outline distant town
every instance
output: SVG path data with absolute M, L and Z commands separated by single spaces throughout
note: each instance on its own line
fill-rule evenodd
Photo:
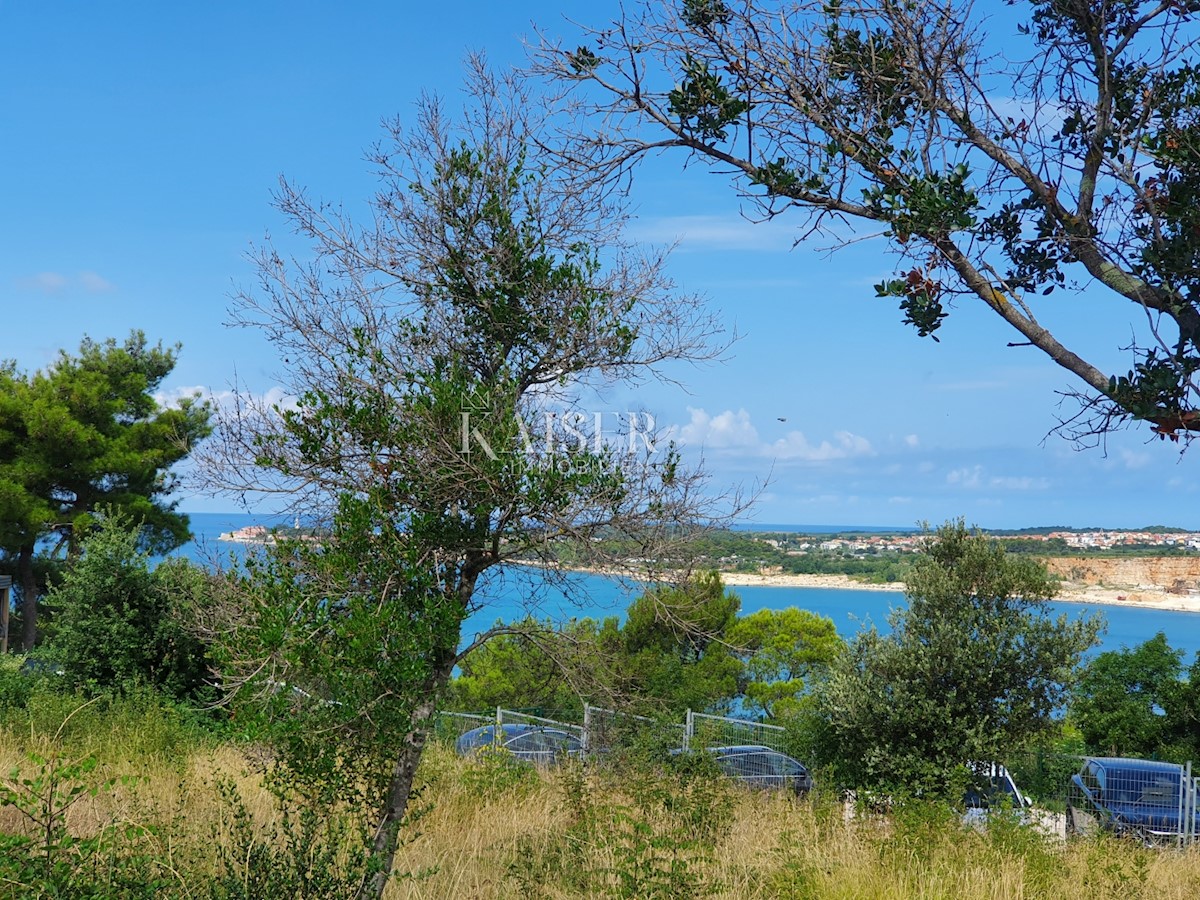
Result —
M 1064 550 L 1086 551 L 1125 550 L 1200 551 L 1200 533 L 1162 528 L 1147 530 L 1032 530 L 990 532 L 996 537 L 1010 544 L 1042 544 L 1046 552 L 1058 552 Z M 926 539 L 921 533 L 908 532 L 892 534 L 882 533 L 843 535 L 830 537 L 807 535 L 759 535 L 759 539 L 785 553 L 792 554 L 816 551 L 837 552 L 918 552 Z

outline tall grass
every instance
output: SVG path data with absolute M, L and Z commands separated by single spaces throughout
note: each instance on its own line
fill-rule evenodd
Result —
M 849 815 L 838 799 L 818 793 L 809 799 L 741 790 L 705 772 L 666 773 L 646 767 L 613 772 L 572 764 L 546 773 L 498 759 L 464 760 L 438 745 L 426 753 L 414 820 L 407 825 L 387 898 L 408 898 L 757 898 L 1165 898 L 1200 897 L 1200 850 L 1148 849 L 1112 838 L 1065 841 L 1000 817 L 986 832 L 966 829 L 950 811 L 926 805 L 908 805 L 889 816 Z M 77 896 L 236 897 L 336 897 L 345 884 L 327 873 L 353 872 L 346 851 L 355 838 L 352 832 L 297 818 L 266 789 L 261 769 L 242 747 L 204 737 L 181 715 L 134 699 L 80 708 L 60 730 L 69 704 L 43 698 L 21 717 L 11 710 L 0 726 L 0 778 L 35 776 L 51 760 L 95 759 L 89 771 L 60 769 L 88 787 L 65 813 L 65 832 L 75 839 L 109 835 L 97 852 L 125 878 L 104 883 L 126 885 Z M 31 835 L 29 820 L 11 806 L 0 810 L 0 835 Z M 0 884 L 0 898 L 38 896 L 36 883 Z M 137 893 L 135 874 L 154 889 Z
M 477 780 L 489 766 L 460 761 L 439 750 L 427 760 L 426 773 L 436 805 L 398 859 L 398 869 L 422 875 L 397 882 L 388 895 L 395 898 L 692 896 L 731 898 L 1065 898 L 1193 898 L 1200 895 L 1200 850 L 1149 849 L 1111 837 L 1069 841 L 1000 817 L 985 831 L 966 828 L 950 810 L 916 803 L 887 817 L 850 815 L 838 799 L 819 794 L 802 802 L 785 795 L 734 789 L 717 780 L 683 784 L 668 777 L 655 789 L 643 780 L 569 768 L 523 777 L 516 791 L 480 790 Z M 641 883 L 625 877 L 640 866 Z

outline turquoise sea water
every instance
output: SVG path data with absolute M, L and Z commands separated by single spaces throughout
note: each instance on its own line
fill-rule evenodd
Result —
M 529 613 L 558 622 L 576 618 L 621 615 L 638 592 L 638 586 L 603 576 L 575 574 L 551 581 L 540 570 L 511 567 L 488 575 L 477 592 L 479 607 L 464 624 L 464 642 L 499 621 L 511 621 Z M 899 592 L 819 588 L 750 586 L 732 588 L 741 598 L 743 612 L 797 606 L 832 618 L 842 636 L 851 636 L 867 622 L 887 632 L 889 611 L 905 601 Z M 1102 605 L 1093 606 L 1071 603 L 1052 603 L 1053 610 L 1074 617 L 1097 611 L 1105 616 L 1108 626 L 1097 651 L 1135 646 L 1164 631 L 1172 647 L 1184 650 L 1186 664 L 1200 651 L 1200 613 L 1194 613 Z M 195 513 L 190 517 L 196 540 L 177 551 L 200 563 L 239 558 L 242 551 L 239 544 L 217 541 L 218 535 L 252 524 L 287 524 L 285 520 L 238 514 Z

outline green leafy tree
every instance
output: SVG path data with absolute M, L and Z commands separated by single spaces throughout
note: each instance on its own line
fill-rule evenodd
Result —
M 785 717 L 798 710 L 804 697 L 809 696 L 814 685 L 826 677 L 830 665 L 846 647 L 831 618 L 793 607 L 780 610 L 764 609 L 738 619 L 727 632 L 726 639 L 738 651 L 742 661 L 742 695 L 747 708 L 759 711 L 768 718 Z
M 572 622 L 559 629 L 550 622 L 528 618 L 507 626 L 499 624 L 495 635 L 459 663 L 459 674 L 451 683 L 446 705 L 458 710 L 475 712 L 500 707 L 517 710 L 532 710 L 544 715 L 553 713 L 578 716 L 582 700 L 595 701 L 601 694 L 609 659 L 597 659 L 600 633 L 605 626 L 588 619 Z
M 49 643 L 52 656 L 63 666 L 67 680 L 78 687 L 127 689 L 139 685 L 150 685 L 180 699 L 195 699 L 212 677 L 203 645 L 186 625 L 193 610 L 203 603 L 209 575 L 183 559 L 169 559 L 152 568 L 148 554 L 139 547 L 146 542 L 139 525 L 127 514 L 111 510 L 97 512 L 92 530 L 82 539 L 77 556 L 47 593 L 47 602 L 57 613 Z
M 892 633 L 883 636 L 873 627 L 859 633 L 835 664 L 819 702 L 827 731 L 823 747 L 846 779 L 856 785 L 885 785 L 894 790 L 945 791 L 954 773 L 971 761 L 1001 760 L 1052 726 L 1051 715 L 1064 704 L 1082 654 L 1096 642 L 1101 622 L 1096 616 L 1074 620 L 1046 615 L 1046 601 L 1054 595 L 1055 584 L 1042 566 L 1029 558 L 1007 556 L 999 543 L 967 530 L 960 520 L 937 529 L 907 581 L 908 606 L 891 614 Z
M 613 379 L 636 380 L 667 360 L 707 358 L 712 352 L 710 319 L 697 299 L 678 295 L 663 275 L 661 260 L 625 245 L 609 197 L 568 181 L 538 153 L 532 99 L 510 91 L 477 66 L 470 106 L 454 124 L 436 100 L 423 100 L 411 132 L 396 124 L 371 158 L 382 178 L 366 225 L 284 183 L 276 203 L 297 231 L 312 241 L 312 260 L 291 263 L 268 245 L 257 258 L 262 284 L 237 299 L 237 321 L 264 328 L 289 368 L 294 409 L 263 409 L 246 397 L 205 454 L 216 484 L 232 491 L 281 489 L 329 525 L 318 542 L 282 542 L 253 566 L 226 603 L 222 661 L 229 688 L 266 708 L 294 786 L 317 798 L 334 794 L 367 812 L 377 865 L 360 894 L 379 897 L 385 886 L 431 720 L 455 669 L 491 632 L 463 644 L 462 621 L 491 600 L 486 571 L 515 560 L 553 560 L 559 544 L 597 549 L 601 534 L 630 535 L 650 558 L 677 565 L 667 548 L 679 522 L 697 517 L 698 480 L 640 421 L 607 422 L 599 432 L 584 405 L 587 387 Z
M 1031 0 L 990 18 L 966 0 L 849 3 L 803 0 L 783 7 L 758 1 L 673 0 L 622 7 L 621 18 L 558 43 L 548 37 L 535 55 L 534 70 L 555 80 L 574 103 L 580 127 L 563 152 L 598 179 L 620 181 L 640 158 L 672 150 L 732 181 L 741 197 L 763 219 L 799 212 L 808 236 L 831 222 L 856 228 L 846 241 L 881 233 L 896 261 L 895 274 L 875 286 L 877 296 L 897 299 L 906 324 L 933 340 L 956 303 L 979 302 L 1019 346 L 1031 346 L 1072 375 L 1081 407 L 1061 424 L 1067 436 L 1090 442 L 1129 418 L 1174 441 L 1200 430 L 1200 293 L 1197 276 L 1200 247 L 1200 119 L 1197 11 L 1193 3 L 1126 0 L 1100 3 Z M 1062 293 L 1085 285 L 1125 304 L 1130 319 L 1110 335 L 1109 349 L 1126 351 L 1129 364 L 1120 372 L 1056 310 Z
M 1195 747 L 1195 721 L 1189 701 L 1190 683 L 1184 681 L 1183 653 L 1170 647 L 1162 632 L 1135 648 L 1100 653 L 1086 665 L 1073 692 L 1071 715 L 1091 751 L 1112 755 L 1186 757 Z
M 556 629 L 551 623 L 528 620 L 500 627 L 504 630 L 461 662 L 461 675 L 453 682 L 450 702 L 462 710 L 479 710 L 497 706 L 520 709 L 534 707 L 578 713 L 582 701 L 648 715 L 681 714 L 687 709 L 704 710 L 728 707 L 737 694 L 741 663 L 728 635 L 736 626 L 740 602 L 737 595 L 726 591 L 717 572 L 706 572 L 681 585 L 651 589 L 633 601 L 622 624 L 615 616 L 599 621 L 586 618 Z
M 737 693 L 737 680 L 741 666 L 727 639 L 727 631 L 737 619 L 741 599 L 725 589 L 718 572 L 712 571 L 698 575 L 683 585 L 650 590 L 637 599 L 628 610 L 627 619 L 620 631 L 618 651 L 611 665 L 614 696 L 625 706 L 645 713 L 681 713 L 688 709 L 711 710 L 727 707 Z
M 0 545 L 16 578 L 21 597 L 22 646 L 30 650 L 37 637 L 39 585 L 37 557 L 40 550 L 52 558 L 75 553 L 97 510 L 105 506 L 124 510 L 144 524 L 140 533 L 143 548 L 161 554 L 188 540 L 188 518 L 175 510 L 175 502 L 166 500 L 176 486 L 169 469 L 210 433 L 210 406 L 196 398 L 184 398 L 177 406 L 162 408 L 153 396 L 174 367 L 178 349 L 148 344 L 143 333 L 134 331 L 124 342 L 83 340 L 75 357 L 63 351 L 52 366 L 28 376 L 9 364 L 0 370 Z

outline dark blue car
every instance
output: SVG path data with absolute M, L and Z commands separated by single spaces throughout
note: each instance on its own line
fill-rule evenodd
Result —
M 1195 779 L 1185 779 L 1184 767 L 1171 763 L 1138 759 L 1089 757 L 1085 759 L 1079 773 L 1072 777 L 1068 795 L 1067 833 L 1083 833 L 1098 828 L 1148 841 L 1156 841 L 1188 834 L 1195 835 L 1200 827 L 1200 818 L 1197 814 Z
M 535 724 L 515 723 L 505 723 L 500 726 L 490 725 L 475 728 L 461 735 L 456 742 L 456 752 L 460 755 L 471 755 L 485 748 L 495 748 L 510 753 L 513 759 L 538 765 L 553 765 L 568 756 L 578 755 L 582 749 L 581 736 L 567 729 Z
M 814 781 L 807 767 L 792 757 L 766 746 L 758 745 L 731 745 L 705 748 L 714 758 L 716 766 L 723 774 L 748 787 L 763 789 L 784 789 L 792 791 L 798 796 L 803 796 L 813 789 Z M 686 751 L 672 750 L 672 756 L 680 757 Z

